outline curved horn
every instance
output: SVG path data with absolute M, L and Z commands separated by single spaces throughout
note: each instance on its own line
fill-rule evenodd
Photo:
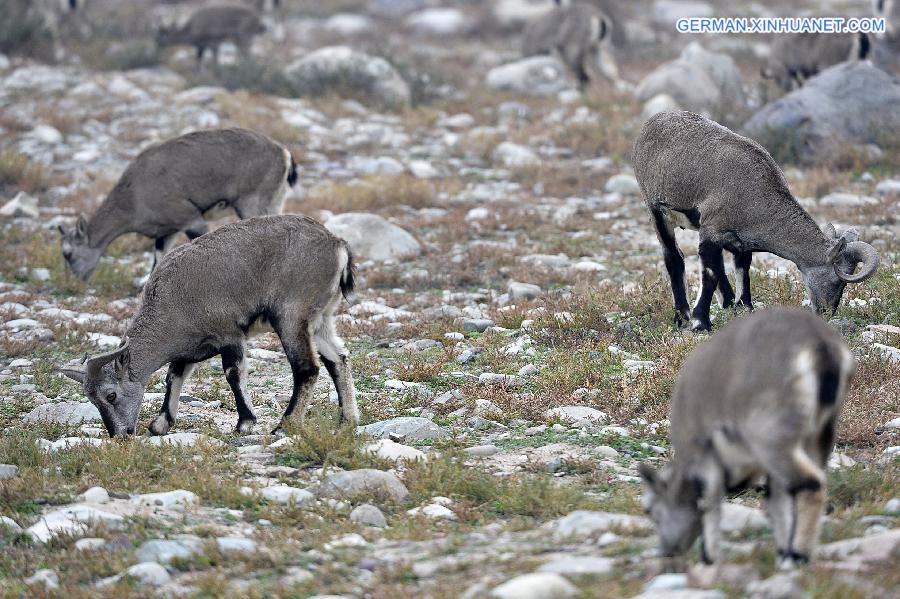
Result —
M 128 349 L 130 342 L 127 336 L 122 345 L 111 351 L 89 359 L 85 365 L 86 378 L 90 379 L 98 377 L 103 366 L 119 357 Z
M 862 263 L 862 267 L 859 273 L 855 274 L 843 272 L 837 265 L 834 266 L 837 276 L 843 281 L 847 283 L 858 283 L 868 278 L 874 274 L 879 262 L 878 252 L 872 246 L 864 242 L 855 241 L 848 244 L 843 252 L 854 264 Z

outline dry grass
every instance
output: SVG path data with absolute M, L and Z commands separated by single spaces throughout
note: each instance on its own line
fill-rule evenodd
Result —
M 412 208 L 424 208 L 436 205 L 438 191 L 434 183 L 405 174 L 391 176 L 374 176 L 347 183 L 328 182 L 311 190 L 309 196 L 297 206 L 300 210 L 307 213 L 317 210 L 329 210 L 336 213 L 351 212 L 370 212 L 405 206 Z
M 0 150 L 0 186 L 9 186 L 28 193 L 34 193 L 44 189 L 47 184 L 48 176 L 46 169 L 43 165 L 33 162 L 26 156 L 11 149 Z

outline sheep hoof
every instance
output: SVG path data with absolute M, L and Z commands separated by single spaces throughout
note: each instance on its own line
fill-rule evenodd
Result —
M 690 321 L 689 315 L 676 311 L 675 310 L 674 317 L 674 326 L 678 329 L 683 329 L 688 328 Z
M 149 424 L 149 432 L 155 436 L 162 436 L 168 433 L 170 426 L 169 422 L 164 414 L 160 414 Z
M 707 319 L 694 318 L 691 323 L 691 329 L 695 332 L 708 332 L 711 330 L 712 326 L 711 322 Z
M 239 421 L 236 427 L 236 433 L 243 435 L 249 434 L 252 432 L 253 428 L 256 423 L 256 419 L 249 419 L 245 420 Z

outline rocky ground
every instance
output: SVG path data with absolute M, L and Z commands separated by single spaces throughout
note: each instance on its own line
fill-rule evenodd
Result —
M 882 254 L 877 275 L 848 289 L 832 321 L 846 336 L 858 361 L 830 468 L 830 510 L 813 566 L 794 573 L 775 573 L 772 540 L 757 491 L 731 498 L 724 515 L 727 560 L 719 570 L 697 567 L 697 550 L 679 565 L 658 558 L 652 525 L 641 513 L 637 463 L 667 458 L 667 395 L 685 355 L 708 337 L 672 329 L 669 281 L 627 157 L 644 108 L 628 86 L 601 84 L 582 96 L 564 86 L 540 97 L 489 84 L 488 71 L 515 57 L 516 35 L 470 32 L 475 8 L 466 7 L 454 29 L 448 35 L 413 20 L 401 25 L 364 13 L 293 15 L 281 36 L 257 40 L 254 61 L 281 44 L 291 48 L 285 65 L 312 47 L 338 41 L 371 49 L 373 32 L 389 32 L 393 63 L 407 62 L 408 97 L 389 86 L 399 105 L 376 104 L 372 91 L 299 99 L 232 88 L 228 66 L 196 74 L 187 52 L 168 57 L 166 64 L 125 71 L 92 67 L 88 56 L 51 66 L 23 58 L 0 57 L 0 424 L 0 594 L 7 596 L 134 596 L 561 597 L 884 597 L 898 591 L 900 444 L 900 169 L 889 151 L 786 170 L 791 189 L 819 222 L 853 227 Z M 216 361 L 200 366 L 185 389 L 177 425 L 164 439 L 140 436 L 162 400 L 164 370 L 154 375 L 145 396 L 138 438 L 112 442 L 79 386 L 52 368 L 117 345 L 140 300 L 139 281 L 149 270 L 151 242 L 129 235 L 116 242 L 88 285 L 66 273 L 55 229 L 96 206 L 131 159 L 147 145 L 190 129 L 233 125 L 259 129 L 289 146 L 300 167 L 300 183 L 288 197 L 286 211 L 308 213 L 350 240 L 359 256 L 359 304 L 343 307 L 338 326 L 351 351 L 363 422 L 359 430 L 337 427 L 336 395 L 323 375 L 305 425 L 271 437 L 290 390 L 291 373 L 274 334 L 252 340 L 249 389 L 260 421 L 254 434 L 237 436 L 235 403 Z M 795 266 L 771 255 L 755 255 L 751 282 L 758 306 L 801 303 L 805 292 Z M 761 100 L 750 51 L 738 55 L 750 105 Z M 696 233 L 678 232 L 696 286 Z M 653 67 L 642 54 L 625 76 L 634 84 Z M 739 315 L 714 308 L 716 328 Z M 321 43 L 289 41 L 320 31 Z

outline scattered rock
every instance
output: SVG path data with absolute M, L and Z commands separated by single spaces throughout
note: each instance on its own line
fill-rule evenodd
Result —
M 23 417 L 23 421 L 27 424 L 39 422 L 47 422 L 68 425 L 77 425 L 90 422 L 101 422 L 100 413 L 94 405 L 88 402 L 67 401 L 58 403 L 50 403 L 39 405 Z
M 786 147 L 793 152 L 792 158 L 806 165 L 839 158 L 854 148 L 865 152 L 868 148 L 900 134 L 900 82 L 867 61 L 843 62 L 825 70 L 808 80 L 802 87 L 763 107 L 744 126 L 745 133 L 766 147 Z
M 0 464 L 0 480 L 14 477 L 18 475 L 18 466 L 14 465 L 6 464 Z
M 4 204 L 0 209 L 0 216 L 22 217 L 31 218 L 39 218 L 38 199 L 22 191 L 20 191 L 15 197 Z
M 260 495 L 265 499 L 283 505 L 293 504 L 299 506 L 303 506 L 308 505 L 314 501 L 314 496 L 310 491 L 281 484 L 267 487 L 260 490 Z
M 571 537 L 591 537 L 615 529 L 622 529 L 648 532 L 653 530 L 653 523 L 648 519 L 643 517 L 596 511 L 578 510 L 549 523 L 544 526 L 551 531 L 556 539 L 563 539 Z
M 360 427 L 359 431 L 373 436 L 377 438 L 386 438 L 390 435 L 396 435 L 408 441 L 439 439 L 448 437 L 449 433 L 430 420 L 419 417 L 398 417 L 392 419 L 376 422 Z
M 451 35 L 460 33 L 467 25 L 467 21 L 463 13 L 455 8 L 430 8 L 412 14 L 405 19 L 406 26 L 420 33 L 436 35 Z
M 398 503 L 404 502 L 410 494 L 401 481 L 393 473 L 372 469 L 360 469 L 356 470 L 334 473 L 326 476 L 324 480 L 316 486 L 315 493 L 319 498 L 350 499 L 365 495 L 380 500 L 388 500 Z
M 596 575 L 607 574 L 612 573 L 616 565 L 616 560 L 611 558 L 603 557 L 591 557 L 568 556 L 561 557 L 541 565 L 537 570 L 539 572 L 548 572 L 566 575 L 577 575 L 581 574 Z
M 398 108 L 409 104 L 411 96 L 409 86 L 389 62 L 382 58 L 369 55 L 346 46 L 331 46 L 318 49 L 290 64 L 285 70 L 285 76 L 298 90 L 302 90 L 307 95 L 320 95 L 332 92 L 341 93 L 349 88 L 362 96 L 372 98 L 377 104 L 392 108 Z
M 723 533 L 741 533 L 753 530 L 758 530 L 768 528 L 769 524 L 767 519 L 761 510 L 729 502 L 723 502 L 721 509 L 721 517 L 720 526 Z
M 490 596 L 499 599 L 564 599 L 578 596 L 578 589 L 557 573 L 543 572 L 538 572 L 515 577 L 496 587 L 491 591 Z
M 597 409 L 586 406 L 563 406 L 547 410 L 544 414 L 545 419 L 552 419 L 557 418 L 562 421 L 570 424 L 579 422 L 602 423 L 608 422 L 608 418 L 607 414 Z
M 172 540 L 158 539 L 146 541 L 137 549 L 136 556 L 139 562 L 154 562 L 160 564 L 168 564 L 174 559 L 189 559 L 202 552 L 203 546 L 200 538 L 192 535 L 181 535 Z
M 387 524 L 386 518 L 379 508 L 370 504 L 363 504 L 356 507 L 350 514 L 350 520 L 358 524 L 380 528 L 385 528 Z
M 199 504 L 199 499 L 197 495 L 192 492 L 185 490 L 172 490 L 174 491 L 151 493 L 138 495 L 130 499 L 132 504 L 143 506 L 169 508 L 167 509 L 183 510 L 188 507 Z
M 125 519 L 121 516 L 84 505 L 75 504 L 43 514 L 38 522 L 26 530 L 36 541 L 45 543 L 56 535 L 63 534 L 75 536 L 82 534 L 91 524 L 100 523 L 113 527 L 121 525 Z
M 344 213 L 326 220 L 325 225 L 331 232 L 347 241 L 356 255 L 362 258 L 379 261 L 396 260 L 406 257 L 417 255 L 421 252 L 421 246 L 408 232 L 377 215 L 365 213 Z
M 370 452 L 381 458 L 393 461 L 408 460 L 413 461 L 426 459 L 426 454 L 420 450 L 412 447 L 395 442 L 389 439 L 381 439 L 365 447 L 365 451 Z
M 511 300 L 530 299 L 534 299 L 538 297 L 543 293 L 539 286 L 532 284 L 511 281 L 508 286 L 508 292 Z
M 502 165 L 508 168 L 520 168 L 540 165 L 541 161 L 540 157 L 529 147 L 511 142 L 506 141 L 499 144 L 494 150 L 492 154 L 493 161 Z
M 90 488 L 86 491 L 78 496 L 79 501 L 86 503 L 96 503 L 100 504 L 108 502 L 110 499 L 109 493 L 102 487 L 96 486 Z
M 220 552 L 234 554 L 246 554 L 255 553 L 258 549 L 257 542 L 249 538 L 233 536 L 218 537 L 215 541 Z
M 58 575 L 55 571 L 48 569 L 39 569 L 30 577 L 25 579 L 24 583 L 29 586 L 41 586 L 48 591 L 53 591 L 59 588 L 59 579 Z
M 486 84 L 493 89 L 507 91 L 536 96 L 553 96 L 569 87 L 564 65 L 555 58 L 548 56 L 535 56 L 493 68 L 487 73 Z
M 619 174 L 610 178 L 605 185 L 605 191 L 612 193 L 618 193 L 624 195 L 636 195 L 641 193 L 640 188 L 636 179 L 632 174 Z

